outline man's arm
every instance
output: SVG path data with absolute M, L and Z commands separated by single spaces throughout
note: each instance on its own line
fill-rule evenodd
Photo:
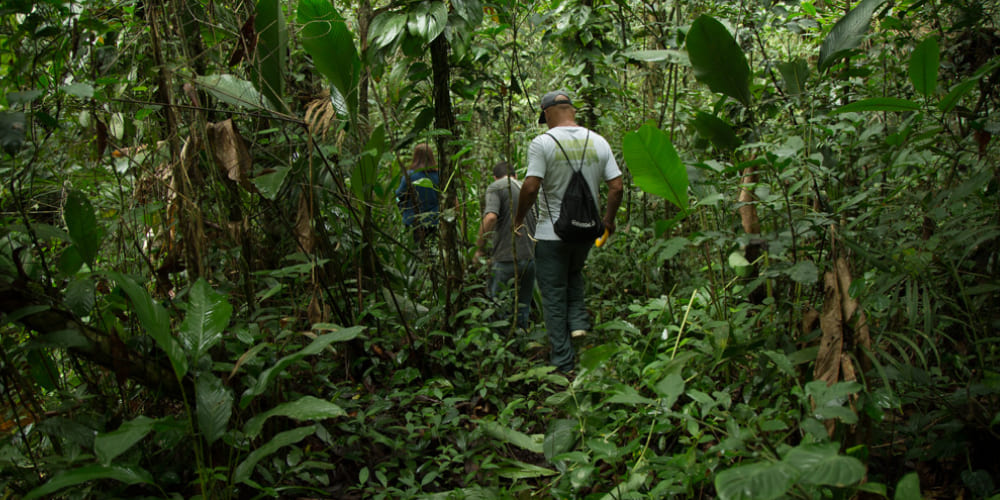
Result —
M 498 218 L 497 214 L 490 212 L 483 217 L 477 238 L 476 245 L 477 249 L 475 255 L 476 258 L 485 257 L 486 235 L 493 232 Z
M 524 180 L 522 184 L 518 201 L 518 206 L 517 213 L 513 222 L 515 231 L 523 225 L 524 220 L 537 198 L 542 179 L 535 176 L 527 176 Z
M 610 235 L 616 231 L 615 221 L 615 216 L 619 208 L 623 198 L 623 181 L 621 176 L 606 181 L 609 189 L 607 200 L 606 214 L 602 220 Z

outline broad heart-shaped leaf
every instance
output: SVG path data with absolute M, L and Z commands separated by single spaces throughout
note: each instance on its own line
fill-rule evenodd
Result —
M 869 28 L 872 16 L 876 9 L 886 0 L 862 0 L 859 4 L 836 23 L 821 45 L 817 67 L 822 72 L 831 66 L 834 62 L 859 46 L 863 40 L 865 34 Z
M 240 402 L 241 408 L 246 408 L 255 396 L 263 393 L 271 381 L 283 372 L 287 366 L 307 356 L 316 354 L 333 342 L 340 342 L 352 340 L 363 330 L 363 326 L 355 326 L 326 334 L 316 338 L 309 345 L 294 353 L 283 357 L 273 366 L 263 371 L 258 378 L 256 384 L 244 392 Z
M 369 40 L 373 48 L 377 49 L 381 49 L 396 42 L 406 29 L 407 25 L 407 15 L 397 12 L 385 11 L 376 16 L 372 21 L 369 30 Z
M 424 42 L 429 43 L 439 36 L 444 30 L 447 24 L 448 16 L 447 8 L 443 2 L 437 1 L 424 1 L 413 9 L 409 14 L 407 24 L 407 30 L 411 35 L 422 39 Z
M 195 384 L 196 406 L 196 414 L 199 430 L 206 441 L 211 444 L 225 433 L 230 418 L 232 414 L 234 397 L 231 390 L 223 385 L 220 378 L 209 372 L 199 374 Z
M 930 97 L 934 95 L 936 90 L 938 73 L 940 61 L 940 52 L 937 40 L 933 37 L 929 37 L 916 47 L 911 56 L 909 64 L 909 76 L 915 90 L 919 93 L 925 96 Z
M 878 98 L 870 98 L 850 103 L 832 111 L 831 114 L 836 114 L 850 112 L 894 111 L 900 112 L 909 111 L 915 111 L 921 109 L 920 104 L 915 102 L 904 99 L 888 97 L 882 97 Z
M 334 418 L 346 415 L 345 411 L 339 406 L 331 402 L 311 396 L 305 396 L 295 401 L 283 403 L 263 413 L 257 415 L 250 419 L 244 427 L 244 432 L 249 439 L 255 439 L 260 433 L 266 420 L 274 416 L 283 416 L 298 420 L 317 420 L 329 418 Z
M 799 483 L 806 484 L 844 487 L 860 482 L 864 478 L 865 467 L 859 460 L 853 457 L 838 454 L 839 445 L 835 443 L 822 443 L 800 445 L 792 449 L 782 460 L 800 471 Z
M 560 454 L 571 450 L 576 442 L 578 423 L 576 419 L 557 419 L 550 422 L 543 443 L 543 450 L 546 459 L 551 461 L 553 457 Z
M 683 377 L 675 373 L 671 373 L 655 384 L 654 389 L 661 398 L 663 407 L 668 408 L 672 407 L 680 395 L 684 393 L 685 383 Z
M 365 151 L 361 154 L 355 167 L 352 171 L 351 178 L 351 187 L 354 192 L 360 199 L 367 200 L 370 193 L 376 181 L 376 176 L 378 164 L 386 147 L 385 140 L 385 131 L 384 126 L 380 126 L 373 130 L 365 147 Z
M 238 78 L 229 74 L 217 74 L 219 75 L 200 76 L 195 78 L 195 83 L 202 87 L 219 100 L 238 107 L 251 110 L 273 109 L 273 107 L 265 97 L 254 87 L 252 83 Z
M 233 482 L 238 483 L 243 482 L 249 479 L 253 471 L 256 464 L 261 460 L 272 454 L 281 448 L 298 442 L 315 432 L 315 426 L 308 426 L 283 432 L 277 435 L 267 443 L 257 448 L 247 456 L 245 460 L 237 466 L 233 474 Z
M 258 88 L 265 97 L 280 110 L 287 111 L 287 106 L 284 101 L 285 89 L 285 76 L 287 45 L 287 30 L 285 17 L 279 0 L 258 0 L 256 8 L 255 27 L 258 37 L 256 48 L 256 66 Z
M 580 363 L 581 367 L 592 370 L 603 364 L 613 356 L 622 350 L 620 346 L 616 343 L 607 343 L 588 349 L 580 354 Z
M 679 50 L 667 49 L 659 49 L 657 50 L 642 50 L 626 51 L 621 54 L 628 58 L 646 62 L 665 62 L 687 66 L 692 66 L 687 53 Z
M 716 475 L 715 482 L 716 491 L 720 500 L 769 500 L 781 497 L 793 484 L 797 473 L 795 469 L 782 462 L 764 462 L 733 467 L 720 472 Z
M 778 63 L 777 66 L 782 76 L 784 85 L 785 93 L 789 95 L 799 95 L 804 93 L 806 84 L 810 73 L 808 64 L 803 58 L 799 58 L 793 61 Z
M 26 122 L 25 113 L 21 112 L 0 112 L 0 147 L 12 154 L 23 144 L 25 138 Z
M 723 151 L 733 151 L 740 146 L 742 142 L 736 134 L 731 125 L 716 116 L 702 112 L 698 112 L 692 122 L 692 124 L 699 134 L 711 141 L 716 148 Z
M 90 465 L 59 474 L 41 486 L 29 492 L 22 500 L 48 497 L 57 491 L 67 487 L 91 481 L 106 479 L 112 479 L 130 485 L 141 483 L 154 484 L 152 476 L 148 471 L 137 467 L 128 467 L 97 465 Z
M 140 416 L 133 420 L 123 423 L 117 430 L 96 436 L 94 440 L 94 450 L 99 462 L 104 465 L 110 465 L 113 459 L 126 451 L 151 432 L 156 421 L 146 416 Z
M 78 191 L 74 190 L 68 194 L 63 211 L 69 234 L 79 253 L 86 263 L 93 268 L 95 258 L 100 246 L 102 234 L 101 229 L 98 225 L 94 209 L 85 195 Z
M 626 163 L 637 185 L 646 192 L 659 196 L 673 203 L 686 212 L 688 208 L 688 177 L 686 169 L 666 134 L 651 124 L 645 124 L 637 131 L 626 134 L 623 143 L 623 152 Z
M 750 78 L 750 70 L 745 55 L 726 27 L 709 15 L 701 15 L 691 26 L 686 38 L 688 54 L 697 80 L 708 85 L 711 90 L 732 97 L 747 106 L 751 106 L 751 97 L 749 88 Z
M 299 37 L 304 49 L 312 58 L 317 69 L 345 99 L 349 113 L 352 117 L 356 112 L 358 103 L 358 84 L 360 77 L 361 63 L 352 35 L 346 24 L 346 20 L 336 11 L 329 0 L 299 0 L 297 19 L 302 26 Z
M 893 499 L 896 500 L 920 500 L 922 499 L 919 476 L 917 472 L 912 472 L 907 474 L 898 482 Z
M 189 304 L 187 312 L 178 332 L 178 337 L 188 352 L 192 361 L 197 362 L 201 355 L 213 347 L 221 339 L 222 333 L 228 324 L 232 314 L 232 308 L 225 296 L 214 291 L 204 278 L 200 278 L 189 290 Z
M 531 452 L 540 454 L 544 452 L 543 447 L 544 435 L 528 435 L 522 432 L 508 428 L 492 420 L 479 420 L 478 425 L 485 433 L 495 438 L 523 449 Z
M 175 376 L 180 380 L 187 372 L 188 367 L 185 354 L 179 342 L 171 335 L 170 324 L 170 316 L 165 308 L 153 300 L 147 291 L 130 278 L 120 273 L 110 271 L 106 273 L 108 277 L 116 281 L 129 298 L 138 317 L 140 322 L 150 336 L 167 355 L 175 372 Z
M 275 167 L 273 172 L 253 178 L 252 182 L 266 199 L 271 200 L 276 199 L 285 180 L 292 167 Z

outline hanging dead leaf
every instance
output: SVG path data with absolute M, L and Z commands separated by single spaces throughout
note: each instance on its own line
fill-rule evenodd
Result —
M 325 139 L 331 125 L 336 117 L 336 111 L 327 91 L 321 97 L 309 103 L 306 108 L 306 112 L 304 118 L 309 130 L 312 135 Z
M 325 305 L 319 290 L 314 290 L 312 296 L 307 313 L 310 324 L 325 323 L 328 321 L 329 313 L 329 307 Z
M 843 300 L 843 323 L 853 325 L 853 333 L 849 347 L 855 349 L 860 346 L 866 349 L 871 349 L 871 341 L 867 318 L 857 299 L 852 298 L 849 292 L 852 278 L 848 263 L 845 258 L 839 257 L 835 263 L 839 289 Z
M 303 252 L 311 255 L 315 247 L 315 235 L 312 227 L 313 213 L 311 200 L 307 192 L 300 196 L 295 225 L 295 235 Z
M 824 275 L 825 296 L 823 310 L 820 320 L 822 335 L 814 369 L 814 380 L 824 380 L 829 386 L 838 381 L 839 375 L 840 358 L 843 350 L 843 339 L 841 299 L 836 276 L 834 271 L 827 271 Z
M 757 175 L 752 167 L 746 167 L 739 192 L 738 200 L 742 205 L 738 209 L 744 231 L 749 234 L 759 234 L 761 230 L 759 217 L 756 209 L 756 205 L 752 204 L 755 198 L 752 192 L 751 186 L 757 182 Z
M 803 313 L 801 325 L 801 335 L 807 335 L 815 329 L 820 317 L 820 312 L 811 306 L 809 306 Z
M 252 160 L 245 142 L 236 129 L 232 120 L 228 119 L 222 122 L 208 124 L 207 133 L 213 157 L 218 166 L 226 176 L 249 192 L 256 192 L 256 188 L 248 177 L 252 167 Z

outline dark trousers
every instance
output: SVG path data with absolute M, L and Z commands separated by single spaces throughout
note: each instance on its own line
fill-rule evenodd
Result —
M 502 290 L 508 290 L 512 294 L 516 293 L 518 305 L 516 322 L 519 328 L 528 328 L 531 301 L 535 282 L 535 260 L 526 259 L 515 262 L 495 262 L 492 267 L 493 273 L 490 283 L 489 291 L 491 297 L 497 298 Z M 508 317 L 505 313 L 504 317 Z
M 575 367 L 575 351 L 571 342 L 571 331 L 576 330 L 587 330 L 590 326 L 584 302 L 584 281 L 582 270 L 592 244 L 588 243 L 573 244 L 560 241 L 539 240 L 535 246 L 536 277 L 543 305 L 545 323 L 551 346 L 551 363 L 565 373 Z

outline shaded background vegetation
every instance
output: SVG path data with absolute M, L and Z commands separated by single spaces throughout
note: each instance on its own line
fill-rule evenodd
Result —
M 350 497 L 767 498 L 984 498 L 1000 494 L 1000 380 L 997 367 L 1000 154 L 996 142 L 1000 40 L 998 7 L 986 2 L 880 1 L 630 3 L 599 0 L 491 3 L 472 0 L 393 2 L 262 1 L 230 4 L 193 0 L 49 2 L 7 1 L 0 9 L 0 218 L 0 308 L 2 315 L 0 482 L 8 497 Z M 557 87 L 570 89 L 580 105 L 579 120 L 608 138 L 626 171 L 627 195 L 613 240 L 592 252 L 586 271 L 595 328 L 579 345 L 580 369 L 574 381 L 550 372 L 544 330 L 515 335 L 483 291 L 487 270 L 472 259 L 481 195 L 494 162 L 503 158 L 523 168 L 525 146 L 537 132 L 537 95 Z M 434 244 L 417 247 L 403 229 L 392 193 L 417 141 L 434 142 L 441 171 L 442 223 Z

